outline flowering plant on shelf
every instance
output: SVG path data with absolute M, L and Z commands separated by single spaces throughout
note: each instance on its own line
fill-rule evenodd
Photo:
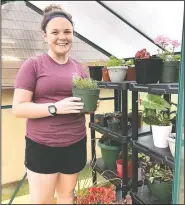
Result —
M 94 157 L 91 163 L 90 162 L 91 165 L 88 170 L 86 174 L 85 179 L 83 180 L 78 179 L 78 188 L 75 193 L 75 204 L 132 204 L 132 200 L 130 195 L 126 195 L 125 199 L 121 199 L 120 201 L 117 201 L 116 196 L 116 187 L 110 182 L 116 180 L 120 180 L 120 184 L 121 183 L 121 179 L 116 175 L 116 178 L 106 179 L 108 178 L 104 175 L 106 172 L 110 172 L 114 174 L 115 174 L 114 172 L 110 170 L 106 170 L 101 173 L 101 176 L 103 176 L 105 180 L 104 182 L 104 180 L 100 182 L 96 181 L 96 182 L 92 184 L 92 173 L 95 174 L 94 171 L 97 162 L 98 161 L 94 162 L 95 158 Z
M 158 37 L 154 39 L 155 44 L 156 44 L 162 47 L 162 49 L 158 49 L 158 56 L 164 60 L 162 61 L 180 61 L 180 54 L 175 54 L 175 49 L 180 46 L 180 42 L 176 40 L 172 40 L 168 37 L 163 36 L 165 35 L 158 35 L 160 36 L 156 36 Z
M 148 49 L 143 48 L 145 49 L 143 49 L 139 51 L 137 51 L 136 55 L 135 53 L 135 58 L 138 59 L 149 59 L 150 57 L 150 53 L 146 50 Z
M 130 196 L 128 194 L 125 199 L 118 201 L 116 201 L 116 197 L 115 186 L 113 185 L 108 186 L 104 185 L 105 186 L 93 186 L 86 189 L 85 193 L 81 194 L 79 193 L 77 196 L 76 200 L 76 204 L 132 204 L 132 201 Z

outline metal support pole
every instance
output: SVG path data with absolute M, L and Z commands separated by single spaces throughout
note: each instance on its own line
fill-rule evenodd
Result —
M 127 142 L 122 144 L 122 158 L 123 162 L 122 171 L 124 177 L 122 179 L 122 195 L 123 199 L 127 194 L 128 184 L 128 146 Z M 128 92 L 126 91 L 122 91 L 122 117 L 121 121 L 122 125 L 121 127 L 122 129 L 122 133 L 125 137 L 126 136 L 128 135 L 128 131 L 127 127 L 128 121 L 127 117 L 128 113 Z
M 93 164 L 96 163 L 96 149 L 95 145 L 96 147 L 95 134 L 95 130 L 91 129 L 91 152 L 92 156 L 91 156 Z M 92 171 L 93 184 L 96 184 L 97 180 L 97 172 L 94 170 L 92 170 Z M 94 113 L 90 115 L 90 122 L 93 123 L 94 123 Z
M 138 92 L 134 91 L 132 93 L 132 140 L 138 140 Z M 138 181 L 138 152 L 133 146 L 132 153 L 132 190 L 133 192 L 137 192 L 138 190 L 138 185 L 137 187 Z
M 114 104 L 114 111 L 118 111 L 118 90 L 114 90 L 114 99 L 115 97 Z

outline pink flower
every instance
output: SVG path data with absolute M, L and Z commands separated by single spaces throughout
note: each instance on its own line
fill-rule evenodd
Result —
M 174 48 L 176 48 L 180 46 L 180 42 L 176 40 L 172 40 L 171 43 Z
M 164 37 L 164 35 L 160 35 L 158 36 L 156 37 L 158 38 L 154 39 L 155 44 L 157 44 L 161 46 L 166 46 L 170 43 L 170 39 L 168 37 Z

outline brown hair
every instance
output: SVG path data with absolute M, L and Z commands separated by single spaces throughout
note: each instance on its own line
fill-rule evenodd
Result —
M 64 17 L 70 21 L 73 26 L 74 24 L 72 20 L 72 16 L 64 10 L 62 8 L 60 5 L 52 4 L 48 6 L 44 9 L 44 14 L 43 19 L 41 23 L 41 27 L 42 31 L 46 32 L 45 31 L 46 26 L 49 21 L 48 19 L 53 16 L 58 15 L 60 15 Z

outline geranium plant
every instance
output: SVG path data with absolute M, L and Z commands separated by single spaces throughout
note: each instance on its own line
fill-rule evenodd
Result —
M 165 37 L 164 35 L 160 35 L 155 39 L 154 40 L 155 44 L 156 44 L 162 47 L 162 49 L 158 49 L 158 56 L 164 60 L 162 61 L 180 61 L 180 56 L 179 54 L 175 54 L 175 49 L 180 46 L 180 42 L 176 40 L 172 40 L 168 37 Z
M 147 48 L 146 50 L 145 48 L 141 50 L 136 53 L 135 58 L 138 59 L 146 59 L 150 58 L 150 54 L 147 50 Z

